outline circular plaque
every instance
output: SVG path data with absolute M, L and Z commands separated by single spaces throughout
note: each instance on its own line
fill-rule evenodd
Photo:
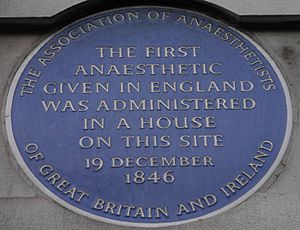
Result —
M 10 146 L 19 164 L 30 179 L 45 193 L 60 204 L 78 213 L 97 220 L 124 225 L 154 227 L 178 224 L 206 218 L 222 212 L 242 202 L 257 190 L 271 175 L 282 159 L 291 133 L 291 102 L 286 84 L 278 68 L 266 53 L 248 37 L 223 23 L 199 13 L 180 9 L 160 7 L 136 7 L 118 9 L 99 13 L 72 23 L 42 43 L 26 58 L 13 79 L 7 101 L 5 119 Z

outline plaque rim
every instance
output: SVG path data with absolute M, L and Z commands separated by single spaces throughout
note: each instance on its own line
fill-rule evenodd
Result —
M 172 6 L 148 5 L 138 5 L 134 6 L 130 6 L 113 8 L 108 10 L 100 11 L 96 13 L 85 16 L 72 22 L 46 37 L 39 42 L 38 45 L 25 54 L 25 58 L 21 62 L 16 68 L 17 70 L 10 74 L 8 94 L 6 91 L 4 111 L 4 122 L 5 130 L 4 134 L 7 138 L 6 143 L 9 142 L 9 152 L 12 153 L 17 162 L 17 167 L 21 168 L 23 173 L 29 178 L 30 182 L 40 190 L 44 194 L 60 205 L 76 213 L 97 221 L 121 226 L 155 228 L 180 225 L 206 219 L 223 213 L 239 205 L 248 199 L 262 187 L 272 176 L 282 161 L 285 154 L 288 154 L 288 145 L 291 139 L 293 119 L 292 101 L 290 92 L 285 79 L 276 63 L 263 47 L 251 37 L 245 33 L 230 25 L 230 23 L 213 17 L 202 12 L 195 10 Z M 164 9 L 179 10 L 206 17 L 221 24 L 225 24 L 229 28 L 240 35 L 253 45 L 264 57 L 269 63 L 277 75 L 278 79 L 282 86 L 285 97 L 287 113 L 286 128 L 282 144 L 275 160 L 269 169 L 258 183 L 253 186 L 249 191 L 237 199 L 221 208 L 199 217 L 183 220 L 159 223 L 135 222 L 116 220 L 96 215 L 72 205 L 59 197 L 40 182 L 40 180 L 34 175 L 25 162 L 22 157 L 16 143 L 12 126 L 11 114 L 13 98 L 17 84 L 24 70 L 35 54 L 50 40 L 71 25 L 79 22 L 95 15 L 113 12 L 118 10 L 135 9 L 146 9 L 148 8 L 157 8 Z

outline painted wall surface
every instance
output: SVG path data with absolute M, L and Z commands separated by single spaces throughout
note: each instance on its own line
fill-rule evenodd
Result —
M 202 229 L 227 230 L 250 229 L 254 230 L 267 229 L 278 229 L 291 230 L 298 229 L 300 225 L 300 131 L 299 123 L 300 93 L 300 31 L 282 31 L 244 31 L 255 40 L 267 51 L 277 64 L 282 72 L 291 93 L 293 109 L 293 130 L 287 153 L 287 157 L 270 181 L 264 185 L 261 189 L 242 204 L 220 215 L 204 221 L 198 221 L 188 224 L 163 229 Z M 121 227 L 91 220 L 67 210 L 44 195 L 28 179 L 17 164 L 8 145 L 4 124 L 4 111 L 8 88 L 16 70 L 28 53 L 40 42 L 51 34 L 27 33 L 0 33 L 0 96 L 1 112 L 0 117 L 1 121 L 0 140 L 0 229 L 6 230 L 25 229 L 23 230 L 76 229 L 102 230 L 107 229 L 132 229 L 128 227 Z

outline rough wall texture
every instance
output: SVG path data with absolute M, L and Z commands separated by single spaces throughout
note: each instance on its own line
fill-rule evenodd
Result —
M 214 230 L 261 229 L 270 230 L 278 229 L 291 230 L 298 229 L 300 225 L 300 143 L 299 111 L 300 99 L 300 32 L 296 31 L 251 32 L 250 36 L 260 43 L 274 59 L 279 66 L 288 84 L 292 96 L 294 121 L 292 138 L 288 150 L 288 158 L 275 180 L 268 183 L 259 191 L 239 206 L 211 219 L 163 229 L 189 229 Z M 27 179 L 17 165 L 7 144 L 4 126 L 4 108 L 8 87 L 18 66 L 29 51 L 47 35 L 29 34 L 0 34 L 0 103 L 2 107 L 0 118 L 2 122 L 0 134 L 0 229 L 7 230 L 20 229 L 24 230 L 77 229 L 85 230 L 124 229 L 132 229 L 94 221 L 76 214 L 62 207 L 45 196 Z

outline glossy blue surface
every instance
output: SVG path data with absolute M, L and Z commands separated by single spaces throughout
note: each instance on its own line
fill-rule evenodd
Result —
M 241 198 L 263 179 L 276 159 L 284 140 L 287 124 L 287 103 L 283 87 L 273 67 L 260 51 L 245 37 L 223 24 L 211 18 L 183 10 L 167 8 L 131 8 L 96 14 L 71 24 L 55 35 L 34 53 L 19 78 L 13 98 L 11 116 L 14 138 L 21 156 L 32 173 L 49 191 L 69 204 L 87 213 L 113 220 L 140 223 L 164 223 L 188 220 L 201 217 L 220 209 Z M 121 69 L 122 64 L 150 64 L 203 64 L 222 63 L 214 70 L 220 70 L 222 74 L 202 73 L 193 74 L 190 68 L 188 74 L 181 75 L 177 73 L 163 75 L 158 69 L 155 75 L 148 69 L 144 75 L 135 73 L 127 76 L 113 72 L 108 76 L 91 75 L 83 76 L 82 71 L 75 77 L 79 65 L 88 66 L 92 64 L 109 66 L 113 64 Z M 153 167 L 111 168 L 112 157 L 152 157 L 209 156 L 213 158 L 213 166 L 187 167 Z M 214 98 L 214 109 L 205 109 L 202 102 L 199 109 L 170 109 L 152 110 L 148 107 L 143 111 L 113 111 L 112 107 L 114 100 L 152 100 L 163 99 L 178 100 Z M 178 129 L 172 125 L 169 129 L 150 128 L 142 129 L 139 125 L 140 117 L 149 118 L 170 117 L 170 120 L 197 117 L 204 117 L 211 116 L 215 117 L 215 128 L 194 128 Z M 227 197 L 220 189 L 233 180 L 244 171 L 249 173 L 253 172 L 248 163 L 262 163 L 254 159 L 262 142 L 267 140 L 274 144 L 271 152 L 260 150 L 269 154 L 253 178 Z M 102 91 L 98 93 L 84 93 L 78 88 L 74 94 L 67 89 L 64 94 L 56 93 L 52 95 L 45 93 L 44 88 L 48 82 L 80 84 L 84 82 L 97 83 L 109 83 L 109 93 Z M 97 210 L 93 208 L 98 198 L 115 204 L 147 208 L 166 207 L 168 211 L 168 217 L 162 215 L 158 218 L 137 214 L 135 207 L 127 217 L 124 209 L 119 216 L 116 210 Z M 52 185 L 49 176 L 41 176 L 40 167 L 49 163 L 60 176 L 69 182 L 78 189 L 90 195 L 77 202 L 78 192 L 73 197 L 55 187 L 62 179 Z M 147 46 L 163 47 L 200 46 L 195 57 L 190 53 L 185 57 L 145 57 L 145 50 Z M 171 145 L 167 147 L 134 147 L 126 148 L 122 136 L 169 136 Z M 198 81 L 206 92 L 181 92 L 149 92 L 151 82 L 181 83 L 187 80 L 189 85 L 196 85 Z M 186 147 L 180 146 L 180 135 L 223 135 L 222 147 L 213 146 L 209 140 L 208 146 Z M 172 171 L 175 181 L 167 184 L 161 179 L 157 184 L 150 180 L 140 184 L 126 184 L 125 174 L 133 175 L 137 171 L 143 171 L 148 177 L 156 170 L 161 178 L 166 171 Z M 217 108 L 215 102 L 216 98 L 235 99 L 252 98 L 256 103 L 255 109 L 231 109 Z M 100 58 L 97 47 L 101 46 L 118 48 L 135 47 L 136 57 Z M 82 149 L 79 145 L 79 139 L 84 136 L 96 137 L 100 136 L 111 137 L 112 147 L 101 146 Z M 41 72 L 32 94 L 20 95 L 24 82 L 31 68 Z M 69 107 L 62 111 L 60 106 L 57 112 L 50 110 L 46 112 L 41 101 L 60 101 L 72 101 L 74 109 Z M 105 129 L 84 130 L 83 118 L 105 118 Z M 45 158 L 39 161 L 31 160 L 24 147 L 30 143 L 36 143 Z M 140 83 L 140 92 L 120 93 L 120 82 Z M 103 168 L 96 172 L 86 168 L 86 159 L 101 158 L 104 163 Z M 212 81 L 221 87 L 224 81 L 237 83 L 236 90 L 219 91 L 214 88 L 207 92 Z M 254 87 L 250 92 L 240 92 L 238 84 L 242 81 L 250 81 Z M 218 200 L 213 206 L 206 207 L 203 197 L 212 193 Z M 188 203 L 201 198 L 205 207 L 192 210 Z M 262 63 L 254 64 L 244 56 L 252 50 Z M 105 100 L 111 111 L 97 110 L 100 100 Z M 88 100 L 88 111 L 78 111 L 84 107 L 77 105 L 80 100 Z M 125 118 L 131 128 L 123 127 L 116 129 L 121 118 Z M 43 66 L 40 58 L 49 58 L 52 50 L 56 55 Z M 179 213 L 179 204 L 184 204 L 189 211 Z M 191 22 L 192 18 L 196 18 L 203 23 L 200 27 Z M 241 53 L 241 48 L 235 48 L 241 43 L 249 49 Z M 227 41 L 225 33 L 231 34 Z M 265 80 L 271 76 L 272 82 Z M 132 13 L 129 21 L 128 11 Z

